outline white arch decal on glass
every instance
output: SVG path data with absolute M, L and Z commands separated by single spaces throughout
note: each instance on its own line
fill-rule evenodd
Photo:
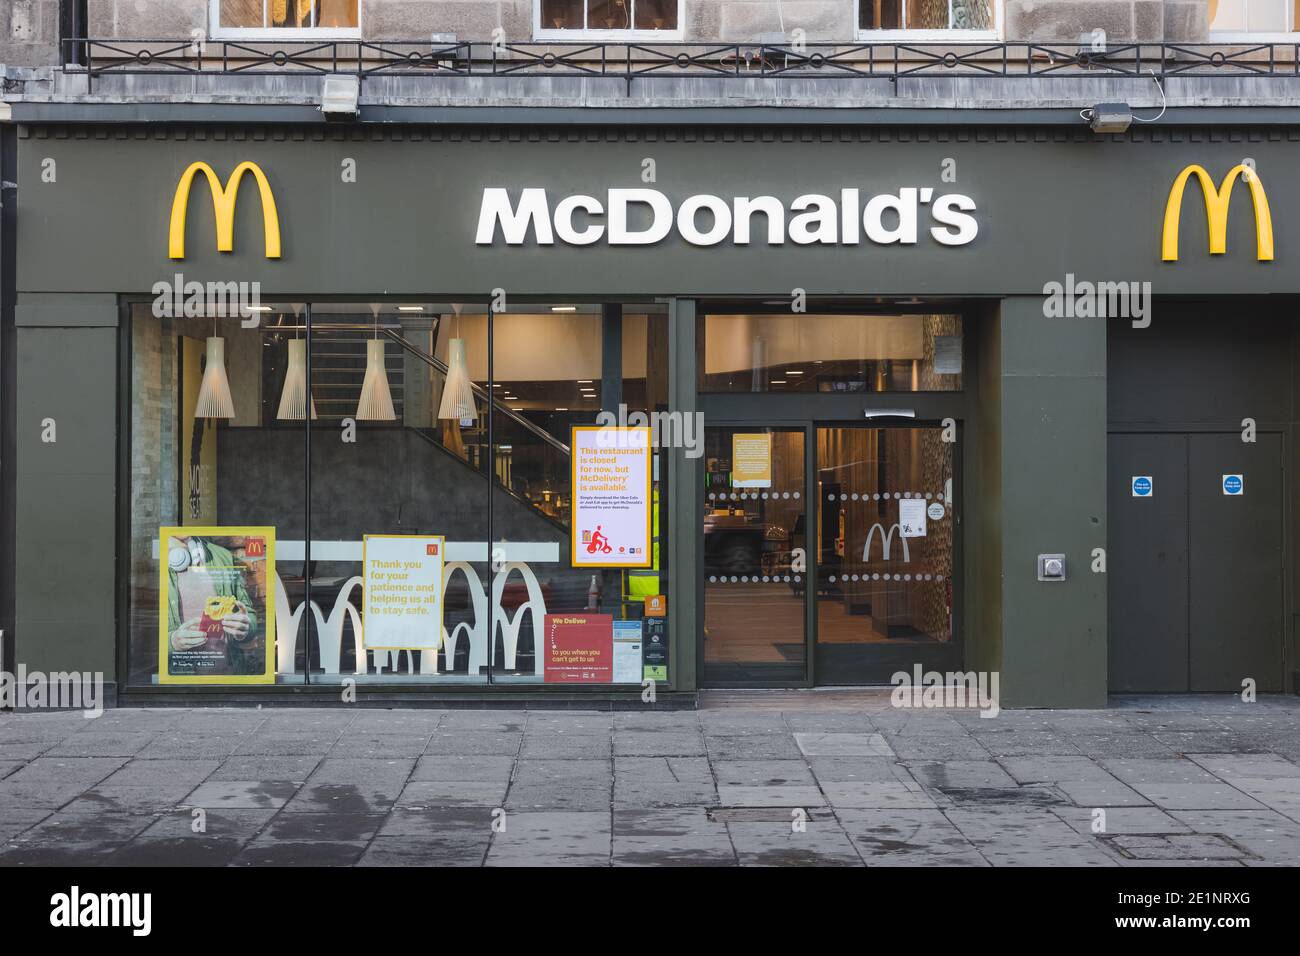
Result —
M 543 674 L 545 644 L 543 639 L 544 619 L 547 612 L 540 584 L 527 564 L 522 562 L 509 562 L 494 578 L 492 600 L 496 611 L 495 622 L 502 632 L 504 649 L 504 666 L 508 669 L 514 669 L 520 627 L 525 613 L 531 610 L 531 620 L 534 648 L 534 674 Z M 506 582 L 513 570 L 518 570 L 523 578 L 527 589 L 528 600 L 517 608 L 513 616 L 508 615 L 500 605 Z

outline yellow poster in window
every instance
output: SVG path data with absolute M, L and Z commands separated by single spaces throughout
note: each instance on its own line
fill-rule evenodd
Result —
M 571 426 L 571 563 L 574 568 L 649 568 L 653 562 L 652 507 L 653 467 L 651 429 L 646 427 Z
M 160 527 L 159 544 L 159 682 L 163 684 L 267 684 L 275 682 L 275 529 L 271 527 Z
M 731 483 L 733 487 L 744 488 L 770 488 L 772 484 L 772 433 L 734 433 L 732 441 L 732 456 Z
M 363 536 L 363 639 L 367 650 L 418 650 L 435 654 L 441 648 L 444 619 L 443 600 L 446 541 L 444 536 L 368 535 Z

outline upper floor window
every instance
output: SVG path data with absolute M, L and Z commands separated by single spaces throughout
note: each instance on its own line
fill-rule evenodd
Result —
M 858 12 L 857 20 L 859 38 L 864 40 L 902 38 L 913 40 L 932 35 L 937 39 L 995 39 L 998 34 L 998 0 L 856 0 Z
M 1216 39 L 1231 38 L 1235 35 L 1255 41 L 1266 35 L 1287 35 L 1300 30 L 1296 23 L 1300 20 L 1297 10 L 1300 0 L 1210 0 L 1208 13 L 1209 27 L 1212 37 Z
M 360 36 L 360 0 L 210 0 L 214 36 L 285 38 L 300 35 Z
M 589 39 L 642 39 L 668 41 L 681 39 L 681 0 L 534 0 L 534 37 L 540 40 Z

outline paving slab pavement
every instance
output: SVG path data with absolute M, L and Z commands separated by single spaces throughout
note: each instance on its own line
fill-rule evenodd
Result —
M 825 865 L 830 866 L 1277 866 L 1300 860 L 1300 698 L 1277 696 L 1246 704 L 1234 696 L 1116 697 L 1105 711 L 1005 711 L 990 720 L 973 711 L 894 709 L 888 690 L 705 692 L 698 711 L 385 710 L 205 708 L 117 709 L 92 720 L 64 713 L 0 714 L 0 866 L 72 865 L 139 866 L 491 866 L 536 865 L 613 866 Z

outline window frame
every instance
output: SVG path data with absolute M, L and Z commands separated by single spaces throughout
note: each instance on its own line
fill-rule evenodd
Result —
M 1247 45 L 1274 43 L 1295 43 L 1300 32 L 1300 26 L 1297 26 L 1294 4 L 1287 4 L 1286 8 L 1291 30 L 1283 31 L 1270 30 L 1266 31 L 1233 30 L 1215 31 L 1207 21 L 1207 37 L 1210 42 Z
M 358 21 L 356 27 L 296 27 L 292 28 L 260 27 L 221 27 L 220 10 L 222 0 L 209 0 L 209 38 L 216 40 L 277 40 L 314 39 L 318 40 L 341 39 L 361 39 L 364 22 L 364 2 L 358 0 Z M 269 0 L 261 0 L 264 9 Z
M 1288 44 L 1294 44 L 1300 41 L 1300 28 L 1291 32 L 1263 31 L 1256 33 L 1236 31 L 1211 32 L 1207 34 L 1209 42 L 1230 45 L 1252 46 L 1283 43 Z
M 923 29 L 860 29 L 860 0 L 853 0 L 853 26 L 855 39 L 859 42 L 882 41 L 898 41 L 930 43 L 980 41 L 996 41 L 1001 39 L 1003 28 L 1003 0 L 991 0 L 993 8 L 993 28 L 988 30 L 942 29 L 927 28 Z M 950 18 L 952 0 L 948 0 Z
M 532 31 L 534 40 L 560 42 L 567 40 L 605 42 L 680 42 L 684 40 L 684 0 L 675 0 L 677 11 L 677 28 L 670 30 L 650 30 L 630 28 L 622 30 L 594 29 L 588 27 L 559 29 L 542 27 L 541 12 L 542 0 L 532 0 Z M 583 0 L 585 18 L 591 0 Z

